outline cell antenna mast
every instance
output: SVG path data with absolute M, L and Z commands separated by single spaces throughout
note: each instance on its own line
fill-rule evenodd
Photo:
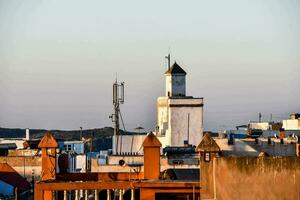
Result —
M 120 123 L 119 119 L 120 113 L 120 104 L 123 104 L 124 102 L 124 82 L 118 83 L 117 80 L 116 80 L 113 85 L 113 100 L 114 112 L 113 114 L 109 116 L 114 124 L 114 137 L 115 149 L 115 153 L 118 154 L 119 148 L 119 143 L 120 127 Z

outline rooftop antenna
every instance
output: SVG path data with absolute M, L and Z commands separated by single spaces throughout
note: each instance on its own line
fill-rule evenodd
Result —
M 169 52 L 167 56 L 165 56 L 165 60 L 166 58 L 168 62 L 168 70 L 170 70 L 170 49 L 169 47 Z
M 113 123 L 114 123 L 114 135 L 115 145 L 116 149 L 115 150 L 116 154 L 118 154 L 119 148 L 119 143 L 120 127 L 120 123 L 119 119 L 120 115 L 120 104 L 123 104 L 124 102 L 124 82 L 122 82 L 119 84 L 117 80 L 117 73 L 116 75 L 116 79 L 113 85 L 113 99 L 114 113 L 108 117 L 111 118 Z
M 261 123 L 262 115 L 260 111 L 259 114 L 259 123 Z

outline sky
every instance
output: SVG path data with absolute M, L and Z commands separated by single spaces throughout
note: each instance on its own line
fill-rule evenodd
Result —
M 187 95 L 204 98 L 204 130 L 216 130 L 230 129 L 258 118 L 261 111 L 263 120 L 269 121 L 271 112 L 275 122 L 288 118 L 290 113 L 300 111 L 300 0 L 280 0 L 174 1 L 149 1 L 51 0 L 0 0 L 0 126 L 14 128 L 77 129 L 81 126 L 85 129 L 112 126 L 109 116 L 113 112 L 112 99 L 112 85 L 116 77 L 125 83 L 125 103 L 120 106 L 126 129 L 131 130 L 140 125 L 148 131 L 153 130 L 156 124 L 156 98 L 165 94 L 164 73 L 167 69 L 165 57 L 170 49 L 172 62 L 176 61 L 187 73 Z

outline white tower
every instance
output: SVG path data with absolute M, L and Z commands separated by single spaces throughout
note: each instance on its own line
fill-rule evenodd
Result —
M 186 82 L 185 80 L 186 72 L 175 62 L 173 66 L 165 72 L 166 88 L 166 96 L 170 97 L 174 97 L 178 96 L 179 98 L 180 96 L 182 97 L 186 96 Z
M 203 98 L 195 98 L 191 96 L 186 96 L 186 72 L 175 62 L 165 73 L 166 93 L 164 97 L 159 97 L 157 100 L 157 119 L 158 133 L 157 135 L 161 142 L 163 147 L 168 146 L 183 146 L 188 143 L 188 144 L 197 145 L 199 144 L 203 134 Z

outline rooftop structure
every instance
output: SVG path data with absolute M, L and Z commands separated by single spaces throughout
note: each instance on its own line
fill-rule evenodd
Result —
M 300 130 L 300 114 L 298 113 L 293 113 L 290 115 L 290 119 L 282 120 L 283 128 L 286 130 Z
M 164 97 L 159 97 L 157 100 L 157 135 L 162 144 L 163 147 L 170 146 L 183 146 L 189 144 L 193 145 L 197 145 L 202 138 L 203 128 L 203 98 L 195 98 L 191 96 L 186 96 L 186 72 L 175 62 L 165 73 L 165 85 L 166 91 Z
M 19 194 L 30 189 L 30 185 L 29 182 L 26 181 L 26 179 L 19 175 L 11 166 L 6 163 L 0 163 L 0 195 L 2 194 L 6 195 L 11 196 L 15 195 L 16 193 Z M 0 197 L 1 199 L 1 195 Z

